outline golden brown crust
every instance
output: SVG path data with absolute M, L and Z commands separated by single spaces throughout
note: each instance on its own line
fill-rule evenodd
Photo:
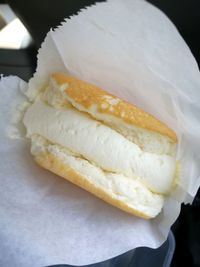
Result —
M 96 86 L 68 75 L 60 73 L 52 73 L 52 77 L 60 86 L 67 82 L 68 86 L 65 91 L 67 95 L 71 98 L 77 103 L 85 108 L 89 109 L 92 105 L 96 105 L 98 112 L 105 114 L 111 115 L 120 119 L 126 123 L 146 129 L 151 131 L 160 133 L 161 135 L 168 136 L 172 142 L 177 142 L 177 137 L 174 131 L 166 125 L 151 115 L 139 108 L 131 104 L 112 95 Z
M 151 218 L 147 215 L 129 206 L 124 202 L 120 200 L 115 197 L 113 197 L 106 191 L 87 180 L 87 178 L 82 175 L 51 153 L 45 153 L 47 154 L 42 154 L 35 157 L 36 162 L 43 167 L 56 174 L 66 179 L 76 185 L 82 188 L 95 195 L 106 202 L 116 207 L 133 215 L 140 217 L 144 219 L 149 219 Z

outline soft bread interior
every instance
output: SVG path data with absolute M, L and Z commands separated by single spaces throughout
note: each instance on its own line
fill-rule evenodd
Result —
M 34 135 L 31 139 L 32 142 L 31 151 L 38 163 L 42 166 L 78 185 L 109 203 L 125 211 L 146 219 L 155 217 L 161 210 L 164 202 L 162 195 L 152 193 L 147 187 L 143 185 L 138 178 L 132 179 L 121 174 L 103 171 L 102 169 L 77 155 L 69 150 L 58 145 L 52 144 L 44 138 L 38 135 Z
M 134 126 L 125 122 L 119 118 L 112 115 L 108 115 L 98 111 L 97 105 L 93 105 L 88 109 L 78 103 L 71 98 L 66 94 L 66 98 L 77 110 L 85 112 L 89 114 L 94 118 L 102 122 L 121 134 L 130 141 L 138 145 L 142 150 L 153 153 L 160 154 L 166 154 L 174 156 L 176 151 L 176 143 L 172 142 L 170 138 L 162 135 L 156 132 L 144 129 L 140 127 Z

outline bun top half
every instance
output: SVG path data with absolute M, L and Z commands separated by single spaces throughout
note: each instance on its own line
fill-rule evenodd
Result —
M 135 126 L 151 131 L 156 132 L 164 136 L 169 138 L 172 143 L 177 143 L 177 138 L 176 133 L 165 124 L 154 117 L 140 108 L 123 100 L 118 98 L 115 96 L 96 86 L 68 75 L 60 73 L 53 73 L 52 78 L 60 85 L 67 84 L 67 87 L 65 91 L 68 99 L 85 109 L 89 112 L 95 106 L 98 111 L 99 112 L 106 115 L 111 115 L 116 118 L 117 118 L 130 125 Z

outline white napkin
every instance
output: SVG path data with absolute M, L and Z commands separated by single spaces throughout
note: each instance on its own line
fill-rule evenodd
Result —
M 163 211 L 158 217 L 150 221 L 146 221 L 127 214 L 107 204 L 88 193 L 36 165 L 29 152 L 29 143 L 24 140 L 10 140 L 6 135 L 10 114 L 21 100 L 22 96 L 19 89 L 25 90 L 26 84 L 16 77 L 3 78 L 0 84 L 0 152 L 2 156 L 0 163 L 0 265 L 22 267 L 41 266 L 53 264 L 64 264 L 83 265 L 105 260 L 140 246 L 158 247 L 165 241 L 171 226 L 179 214 L 181 202 L 192 200 L 200 184 L 200 105 L 200 77 L 197 65 L 189 49 L 173 25 L 162 12 L 143 0 L 110 0 L 104 3 L 99 3 L 80 12 L 77 16 L 73 16 L 54 31 L 49 32 L 39 52 L 37 71 L 29 83 L 28 95 L 32 96 L 37 89 L 45 84 L 50 73 L 59 71 L 71 73 L 82 79 L 98 85 L 112 93 L 137 105 L 164 121 L 176 131 L 179 139 L 177 159 L 181 161 L 182 165 L 180 184 L 175 192 L 166 199 Z

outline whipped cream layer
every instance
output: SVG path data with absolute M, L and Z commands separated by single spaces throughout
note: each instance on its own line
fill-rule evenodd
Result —
M 176 164 L 174 157 L 168 155 L 152 153 L 144 151 L 137 145 L 126 138 L 122 135 L 111 128 L 101 123 L 83 112 L 80 112 L 71 106 L 59 107 L 53 107 L 46 103 L 38 97 L 36 101 L 27 109 L 23 121 L 27 130 L 27 136 L 30 138 L 35 135 L 39 135 L 50 141 L 51 143 L 56 144 L 68 149 L 77 155 L 78 155 L 106 171 L 124 175 L 126 177 L 134 179 L 139 179 L 153 192 L 164 194 L 169 192 L 173 182 Z

